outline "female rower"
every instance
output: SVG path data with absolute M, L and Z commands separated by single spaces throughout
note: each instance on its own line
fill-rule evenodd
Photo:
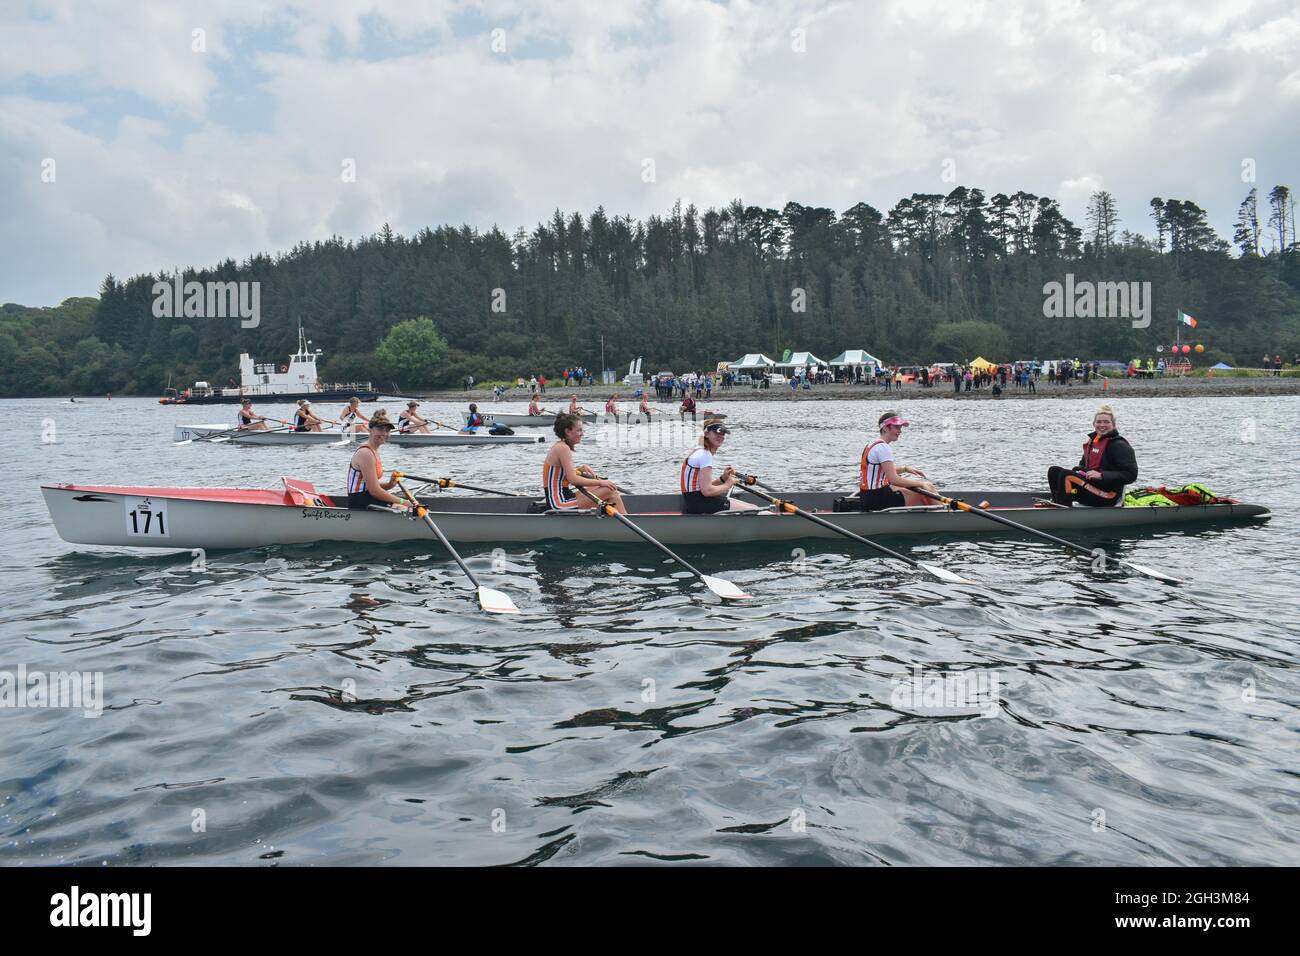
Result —
M 352 456 L 347 475 L 348 509 L 365 509 L 372 505 L 407 507 L 406 503 L 388 491 L 397 483 L 395 477 L 383 482 L 383 467 L 379 455 L 379 448 L 388 441 L 394 426 L 384 409 L 378 409 L 369 420 L 370 431 L 367 439 Z
M 360 410 L 360 398 L 353 396 L 339 416 L 339 422 L 345 431 L 351 428 L 355 433 L 368 433 L 369 418 Z
M 1124 486 L 1135 481 L 1138 475 L 1138 468 L 1134 452 L 1127 440 L 1118 433 L 1114 411 L 1110 404 L 1102 404 L 1094 415 L 1093 430 L 1083 444 L 1083 453 L 1077 467 L 1071 470 L 1058 466 L 1049 467 L 1048 478 L 1052 501 L 1064 505 L 1113 506 L 1122 504 Z
M 576 393 L 571 395 L 568 412 L 574 415 L 581 415 L 586 413 L 586 409 L 579 405 Z
M 559 511 L 592 507 L 594 503 L 585 495 L 580 495 L 573 488 L 582 488 L 603 502 L 614 506 L 619 513 L 626 514 L 626 508 L 616 485 L 610 480 L 596 477 L 586 466 L 576 467 L 573 460 L 573 451 L 583 438 L 584 425 L 577 416 L 566 412 L 557 415 L 553 427 L 558 439 L 549 451 L 544 461 L 542 470 L 543 484 L 548 508 Z
M 640 400 L 639 411 L 643 422 L 650 422 L 654 411 L 648 406 L 648 393 L 643 390 Z
M 324 421 L 313 413 L 309 402 L 303 398 L 297 402 L 298 407 L 294 419 L 294 428 L 295 432 L 321 431 Z
M 419 405 L 418 401 L 410 400 L 407 409 L 398 415 L 398 431 L 403 434 L 412 433 L 430 433 L 428 422 L 421 417 L 416 411 Z
M 873 440 L 865 447 L 860 460 L 860 488 L 859 497 L 863 511 L 876 511 L 891 508 L 931 504 L 931 500 L 913 490 L 918 488 L 937 493 L 937 487 L 927 480 L 923 471 L 911 466 L 897 467 L 891 445 L 900 438 L 902 428 L 910 424 L 896 413 L 891 411 L 883 413 L 878 420 L 880 438 Z M 903 477 L 904 473 L 916 477 Z
M 613 393 L 605 404 L 605 415 L 612 416 L 616 419 L 620 416 L 618 393 Z
M 535 392 L 531 396 L 527 414 L 530 416 L 543 416 L 545 412 L 540 405 L 539 393 Z
M 241 406 L 238 415 L 239 429 L 244 430 L 267 430 L 266 420 L 255 413 L 253 408 L 251 399 L 245 397 L 241 402 Z
M 728 496 L 737 483 L 734 468 L 729 465 L 716 479 L 713 474 L 715 458 L 728 433 L 726 426 L 717 420 L 710 420 L 705 424 L 700 445 L 687 456 L 682 464 L 680 478 L 683 514 L 711 514 L 723 511 L 754 510 L 756 506 L 750 503 L 732 499 Z

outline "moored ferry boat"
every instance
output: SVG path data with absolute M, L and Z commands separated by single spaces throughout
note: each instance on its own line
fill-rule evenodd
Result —
M 207 381 L 198 381 L 191 388 L 180 390 L 169 388 L 158 403 L 166 405 L 237 404 L 244 398 L 266 401 L 289 402 L 305 399 L 310 401 L 347 400 L 355 396 L 366 402 L 378 400 L 379 394 L 370 383 L 320 383 L 317 378 L 316 360 L 322 353 L 321 349 L 312 350 L 303 330 L 299 326 L 297 350 L 281 365 L 255 363 L 247 352 L 240 355 L 240 386 L 214 389 Z

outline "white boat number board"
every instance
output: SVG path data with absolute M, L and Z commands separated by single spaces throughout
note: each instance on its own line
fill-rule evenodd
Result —
M 130 537 L 166 538 L 170 536 L 170 522 L 165 499 L 127 496 L 125 500 L 126 518 L 126 533 Z

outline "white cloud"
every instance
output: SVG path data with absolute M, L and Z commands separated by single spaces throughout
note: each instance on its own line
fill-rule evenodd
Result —
M 0 40 L 0 299 L 42 304 L 95 290 L 101 278 L 290 248 L 296 241 L 372 233 L 386 220 L 403 232 L 444 222 L 528 228 L 554 211 L 664 212 L 678 196 L 706 207 L 740 197 L 750 204 L 779 205 L 788 198 L 842 210 L 861 200 L 885 209 L 910 192 L 946 192 L 941 163 L 952 158 L 961 185 L 1052 194 L 1077 221 L 1095 183 L 1115 193 L 1126 228 L 1147 229 L 1146 203 L 1153 194 L 1195 199 L 1225 235 L 1241 195 L 1240 158 L 1253 157 L 1269 186 L 1293 169 L 1300 18 L 1285 2 L 1227 3 L 1200 15 L 1175 2 L 952 3 L 947 0 L 890 0 L 877 4 L 676 0 L 664 2 L 339 2 L 292 6 L 271 15 L 259 0 L 149 7 L 85 5 L 68 1 L 12 15 Z M 43 157 L 58 159 L 57 183 L 40 182 Z M 191 30 L 206 29 L 207 54 L 191 53 Z M 490 30 L 506 30 L 507 52 L 492 52 Z M 357 182 L 341 181 L 341 162 L 355 159 Z M 655 159 L 657 182 L 642 182 L 642 160 Z M 791 48 L 794 29 L 805 30 L 806 53 Z

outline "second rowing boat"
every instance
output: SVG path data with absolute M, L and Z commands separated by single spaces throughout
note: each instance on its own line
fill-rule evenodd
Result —
M 367 434 L 356 432 L 298 432 L 290 430 L 261 430 L 247 429 L 233 432 L 228 426 L 215 425 L 181 426 L 174 427 L 174 441 L 204 440 L 220 435 L 224 442 L 253 445 L 327 445 L 350 441 L 360 442 L 365 440 Z M 430 433 L 393 433 L 388 444 L 406 447 L 445 446 L 487 446 L 513 444 L 536 444 L 545 441 L 545 436 L 529 435 L 492 435 L 485 432 L 472 434 L 447 430 Z

